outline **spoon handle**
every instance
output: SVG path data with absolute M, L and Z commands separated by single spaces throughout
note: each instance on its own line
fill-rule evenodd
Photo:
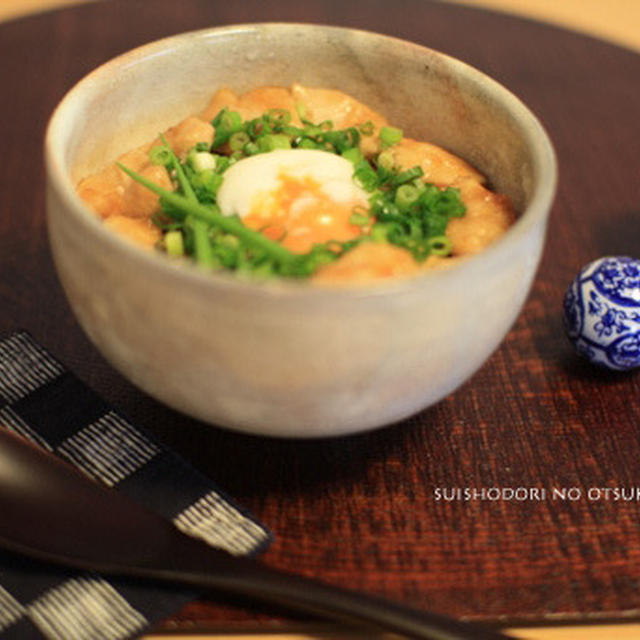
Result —
M 173 560 L 171 566 L 141 568 L 141 576 L 149 569 L 148 577 L 159 578 L 230 593 L 343 622 L 398 633 L 408 638 L 438 640 L 504 640 L 507 636 L 495 630 L 432 613 L 416 610 L 390 601 L 322 583 L 316 580 L 274 569 L 246 558 L 234 557 L 202 544 L 198 541 L 178 533 L 169 543 L 167 553 Z

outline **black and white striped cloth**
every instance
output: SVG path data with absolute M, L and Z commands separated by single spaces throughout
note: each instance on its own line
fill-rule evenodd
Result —
M 0 341 L 0 425 L 15 431 L 71 462 L 94 478 L 120 491 L 174 522 L 176 526 L 236 555 L 253 555 L 265 549 L 271 541 L 270 533 L 248 513 L 236 505 L 206 478 L 177 455 L 156 442 L 147 434 L 136 428 L 70 372 L 26 332 L 15 332 Z M 190 591 L 129 584 L 87 573 L 67 572 L 0 550 L 0 639 L 118 640 L 137 636 L 154 623 L 172 614 L 198 595 Z

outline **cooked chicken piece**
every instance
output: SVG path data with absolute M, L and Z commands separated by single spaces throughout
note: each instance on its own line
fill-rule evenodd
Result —
M 139 246 L 152 249 L 161 238 L 162 234 L 159 228 L 154 225 L 147 219 L 133 218 L 120 215 L 113 215 L 106 219 L 104 223 L 106 227 Z
M 303 105 L 306 119 L 314 123 L 319 123 L 326 120 L 332 121 L 335 129 L 340 129 L 359 125 L 370 122 L 375 126 L 370 134 L 361 136 L 360 149 L 367 156 L 371 156 L 381 151 L 378 136 L 379 127 L 389 125 L 384 117 L 348 95 L 336 90 L 308 88 L 295 83 L 291 90 L 297 102 Z
M 485 248 L 506 231 L 514 222 L 515 214 L 508 198 L 490 191 L 484 185 L 485 177 L 465 161 L 435 145 L 405 138 L 390 149 L 394 162 L 404 170 L 419 165 L 424 173 L 423 180 L 442 187 L 452 186 L 460 189 L 462 199 L 467 209 L 463 217 L 450 219 L 446 233 L 453 243 L 452 252 L 454 256 L 475 254 Z
M 271 109 L 284 109 L 290 111 L 292 118 L 291 123 L 297 126 L 301 124 L 296 109 L 296 102 L 289 88 L 273 87 L 260 87 L 239 96 L 230 90 L 225 88 L 218 90 L 210 103 L 201 116 L 204 120 L 211 120 L 225 107 L 240 114 L 244 120 L 250 120 L 261 116 Z
M 446 233 L 453 243 L 452 252 L 454 256 L 476 254 L 484 249 L 505 233 L 515 220 L 515 213 L 509 199 L 505 196 L 490 191 L 476 181 L 468 179 L 456 185 L 460 190 L 462 199 L 467 209 L 465 215 L 460 218 L 454 218 L 449 221 Z
M 188 118 L 182 122 L 168 130 L 165 134 L 166 139 L 176 155 L 183 158 L 190 149 L 196 144 L 200 142 L 205 142 L 211 145 L 213 141 L 214 133 L 214 128 L 210 123 L 196 116 Z M 160 141 L 156 141 L 156 145 Z
M 147 218 L 158 210 L 158 197 L 150 191 L 130 178 L 115 165 L 111 165 L 102 171 L 83 180 L 78 186 L 78 194 L 86 202 L 89 207 L 103 218 L 108 218 L 115 215 L 136 218 Z M 125 154 L 119 158 L 119 162 L 167 189 L 174 188 L 165 168 L 150 164 L 148 158 L 148 150 L 151 145 L 145 146 Z
M 304 87 L 298 84 L 294 84 L 291 89 L 291 93 L 296 103 L 303 104 L 306 119 L 314 123 L 319 123 L 326 120 L 332 121 L 335 129 L 340 129 L 365 123 L 371 121 L 377 129 L 388 124 L 385 118 L 357 100 L 337 90 L 312 88 Z
M 239 96 L 227 88 L 218 90 L 210 103 L 200 117 L 206 120 L 212 120 L 223 107 L 237 112 L 246 120 L 258 117 L 270 109 L 285 109 L 291 113 L 293 126 L 301 126 L 300 114 L 307 121 L 317 124 L 327 120 L 332 121 L 334 130 L 360 125 L 369 121 L 373 123 L 374 128 L 371 134 L 362 136 L 360 147 L 366 155 L 373 155 L 379 151 L 378 131 L 379 127 L 388 125 L 385 118 L 365 105 L 340 91 L 305 87 L 295 83 L 290 89 L 278 87 L 262 87 L 248 92 Z
M 348 252 L 338 260 L 320 268 L 314 276 L 314 281 L 327 283 L 352 282 L 365 282 L 377 279 L 412 274 L 420 270 L 420 265 L 416 262 L 408 251 L 387 243 L 364 242 Z
M 78 193 L 91 209 L 104 218 L 112 216 L 127 216 L 133 218 L 147 218 L 159 209 L 158 199 L 156 195 L 124 173 L 114 164 L 80 182 L 78 186 Z M 165 138 L 178 157 L 183 157 L 189 149 L 198 142 L 207 142 L 211 144 L 213 140 L 213 126 L 197 117 L 191 117 L 166 131 Z M 160 137 L 151 143 L 146 144 L 122 155 L 117 161 L 166 189 L 173 190 L 173 185 L 165 168 L 151 163 L 149 159 L 149 150 L 161 143 Z
M 419 142 L 409 138 L 403 138 L 399 143 L 389 148 L 389 153 L 393 159 L 394 163 L 404 169 L 420 166 L 424 173 L 423 180 L 441 186 L 448 186 L 458 181 L 469 178 L 480 183 L 486 182 L 484 176 L 463 160 L 438 146 L 425 142 Z

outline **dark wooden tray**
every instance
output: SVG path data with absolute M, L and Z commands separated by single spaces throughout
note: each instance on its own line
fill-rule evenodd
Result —
M 591 488 L 640 486 L 640 392 L 637 373 L 615 374 L 593 369 L 574 355 L 563 334 L 560 305 L 565 288 L 581 265 L 604 254 L 640 255 L 640 89 L 640 55 L 563 30 L 494 13 L 419 0 L 345 2 L 336 0 L 212 2 L 205 0 L 111 0 L 19 20 L 0 26 L 2 169 L 0 173 L 0 332 L 25 327 L 88 383 L 138 423 L 155 432 L 208 473 L 274 530 L 277 539 L 263 559 L 270 564 L 454 615 L 494 621 L 596 615 L 615 617 L 633 615 L 640 606 L 640 510 L 637 502 L 588 499 Z M 547 248 L 528 303 L 504 343 L 481 371 L 450 398 L 404 423 L 356 437 L 314 442 L 275 441 L 240 435 L 203 425 L 169 410 L 137 391 L 103 361 L 76 324 L 57 282 L 46 239 L 41 148 L 47 117 L 68 88 L 94 66 L 132 47 L 166 35 L 207 26 L 267 20 L 318 22 L 376 30 L 437 48 L 471 63 L 507 85 L 538 114 L 554 141 L 560 162 L 560 186 L 549 229 Z M 246 612 L 241 605 L 202 600 L 179 612 L 171 623 L 217 623 L 269 619 L 281 613 L 268 610 Z M 547 499 L 438 501 L 438 488 L 544 488 Z M 552 499 L 552 488 L 574 488 L 580 499 Z

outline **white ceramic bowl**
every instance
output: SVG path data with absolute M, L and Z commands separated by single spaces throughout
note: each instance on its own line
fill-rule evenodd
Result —
M 377 34 L 335 27 L 285 24 L 258 24 L 202 30 L 162 40 L 117 57 L 88 75 L 67 94 L 52 116 L 46 138 L 49 234 L 54 257 L 61 282 L 79 322 L 107 359 L 135 384 L 165 404 L 212 424 L 259 434 L 308 437 L 353 433 L 398 421 L 434 403 L 452 392 L 481 366 L 507 333 L 527 296 L 543 246 L 547 218 L 556 187 L 556 161 L 547 135 L 532 113 L 506 89 L 468 65 L 424 47 Z M 462 156 L 488 175 L 496 189 L 509 195 L 522 215 L 512 229 L 489 249 L 455 268 L 377 284 L 335 289 L 288 281 L 266 285 L 243 282 L 224 274 L 207 275 L 137 248 L 104 228 L 74 193 L 78 179 L 114 160 L 119 154 L 149 140 L 164 129 L 203 108 L 214 91 L 225 84 L 240 92 L 264 84 L 287 86 L 295 82 L 343 90 L 382 113 L 412 137 L 435 142 Z

